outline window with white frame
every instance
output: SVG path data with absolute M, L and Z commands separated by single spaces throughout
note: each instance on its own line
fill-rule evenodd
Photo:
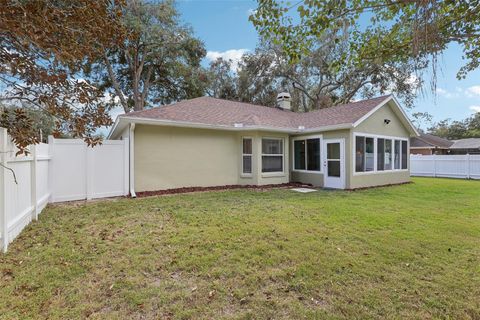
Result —
M 279 138 L 262 138 L 262 173 L 278 173 L 283 172 L 284 155 L 283 152 L 283 139 Z
M 408 169 L 408 143 L 406 139 L 398 138 L 376 137 L 365 135 L 355 135 L 355 172 L 384 171 Z
M 252 138 L 243 138 L 242 153 L 242 174 L 247 175 L 251 175 L 252 173 Z
M 374 154 L 374 138 L 370 137 L 361 136 L 357 136 L 355 140 L 356 142 L 356 149 L 355 153 L 356 165 L 355 172 L 365 172 L 374 170 L 374 163 L 375 159 Z
M 320 149 L 321 143 L 320 138 L 307 138 L 303 139 L 295 139 L 293 144 L 294 148 L 294 170 L 305 171 L 321 171 Z

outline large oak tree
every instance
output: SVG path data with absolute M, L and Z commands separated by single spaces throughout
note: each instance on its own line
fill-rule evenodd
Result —
M 480 0 L 397 0 L 393 1 L 373 0 L 303 0 L 290 3 L 277 0 L 258 0 L 258 8 L 250 18 L 261 35 L 274 41 L 281 46 L 292 62 L 310 53 L 310 45 L 324 35 L 339 28 L 344 30 L 343 37 L 349 41 L 350 51 L 338 60 L 339 64 L 380 62 L 393 62 L 413 60 L 413 64 L 418 71 L 425 67 L 424 61 L 429 61 L 435 72 L 437 56 L 451 43 L 457 43 L 463 51 L 463 56 L 466 62 L 459 70 L 457 76 L 461 79 L 470 71 L 480 67 Z M 436 77 L 434 71 L 432 80 L 434 85 Z
M 104 51 L 103 59 L 93 66 L 90 75 L 98 85 L 116 97 L 126 112 L 141 110 L 149 106 L 200 96 L 204 91 L 200 63 L 206 53 L 203 43 L 193 36 L 193 32 L 190 27 L 181 23 L 180 18 L 173 1 L 150 2 L 141 0 L 127 0 L 127 4 L 124 9 L 122 21 L 129 35 L 123 43 L 116 48 L 107 47 Z

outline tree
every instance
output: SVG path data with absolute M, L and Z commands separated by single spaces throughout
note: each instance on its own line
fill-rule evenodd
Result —
M 234 100 L 240 100 L 238 94 L 237 89 L 238 83 L 238 77 L 236 72 L 232 71 L 232 64 L 233 64 L 231 60 L 225 60 L 222 58 L 218 58 L 211 62 L 209 67 L 207 71 L 207 78 L 208 84 L 206 88 L 206 94 L 212 97 L 221 99 Z
M 408 63 L 398 62 L 385 64 L 372 61 L 368 63 L 353 63 L 341 65 L 336 62 L 350 50 L 347 42 L 338 38 L 334 33 L 320 39 L 311 45 L 310 54 L 292 62 L 288 58 L 280 46 L 264 42 L 252 53 L 245 54 L 239 63 L 239 69 L 235 72 L 231 72 L 231 64 L 220 60 L 211 64 L 212 79 L 216 79 L 214 83 L 216 89 L 211 91 L 218 94 L 217 97 L 232 98 L 237 100 L 271 106 L 275 106 L 277 94 L 281 91 L 289 91 L 292 95 L 294 111 L 308 111 L 348 102 L 357 97 L 369 98 L 376 95 L 393 92 L 403 100 L 407 106 L 411 106 L 417 90 L 421 83 L 419 78 L 412 77 L 413 67 Z
M 449 119 L 443 120 L 431 126 L 428 130 L 431 134 L 449 139 L 478 138 L 480 138 L 480 113 L 475 113 L 473 116 L 469 117 L 462 121 L 452 121 Z
M 327 0 L 323 1 L 307 0 L 296 2 L 293 6 L 281 1 L 271 0 L 258 0 L 259 5 L 256 11 L 250 18 L 261 35 L 281 46 L 291 61 L 295 61 L 308 54 L 311 43 L 332 31 L 342 29 L 343 37 L 349 41 L 350 50 L 338 60 L 339 65 L 348 64 L 352 61 L 369 63 L 370 61 L 387 62 L 408 61 L 412 59 L 417 70 L 424 68 L 426 60 L 430 60 L 434 69 L 437 56 L 452 42 L 459 44 L 462 48 L 467 63 L 459 70 L 457 77 L 462 78 L 470 71 L 480 67 L 480 1 L 476 0 L 405 0 L 393 1 L 371 0 Z
M 90 146 L 101 142 L 94 134 L 97 127 L 111 124 L 107 106 L 102 101 L 104 93 L 80 78 L 83 69 L 100 54 L 99 48 L 114 46 L 125 36 L 119 21 L 121 2 L 116 0 L 89 0 L 69 1 L 65 0 L 53 1 L 49 0 L 27 1 L 0 0 L 0 103 L 16 105 L 17 109 L 2 113 L 0 120 L 0 126 L 6 127 L 14 142 L 21 152 L 25 152 L 28 145 L 39 142 L 38 135 L 32 134 L 33 120 L 25 110 L 21 108 L 21 103 L 26 102 L 31 106 L 43 111 L 54 117 L 56 122 L 54 134 L 58 135 L 64 130 L 68 130 L 73 136 L 83 138 Z
M 1 113 L 1 117 L 10 118 L 16 118 L 16 113 L 18 109 L 22 110 L 27 118 L 31 119 L 31 123 L 27 129 L 30 136 L 36 136 L 39 142 L 47 142 L 49 135 L 53 135 L 56 129 L 56 125 L 55 118 L 48 113 L 45 112 L 26 102 L 22 102 L 21 106 L 15 105 L 0 106 Z M 62 133 L 62 137 L 71 136 L 67 133 Z M 9 119 L 8 122 L 11 122 L 12 120 Z
M 139 0 L 128 0 L 123 13 L 123 23 L 128 32 L 129 36 L 118 48 L 106 47 L 103 54 L 103 59 L 94 65 L 89 73 L 93 81 L 116 97 L 126 112 L 141 110 L 153 104 L 168 103 L 181 99 L 196 97 L 203 94 L 204 88 L 200 63 L 206 52 L 202 42 L 194 37 L 192 29 L 180 23 L 179 15 L 174 6 L 174 2 L 169 0 L 158 3 Z
M 422 130 L 422 127 L 425 125 L 432 125 L 433 116 L 427 112 L 414 112 L 416 113 L 412 113 L 411 118 L 412 122 L 417 128 L 418 129 Z

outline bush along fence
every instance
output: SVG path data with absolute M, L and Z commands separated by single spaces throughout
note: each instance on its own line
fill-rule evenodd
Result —
M 83 141 L 76 139 L 56 139 L 49 137 L 48 144 L 41 144 L 28 147 L 30 154 L 15 156 L 17 150 L 8 136 L 6 129 L 0 127 L 0 248 L 3 252 L 7 251 L 8 246 L 32 220 L 37 220 L 39 215 L 48 203 L 128 195 L 129 145 L 128 139 L 117 141 L 106 141 L 100 146 L 93 148 L 87 146 Z
M 412 176 L 441 177 L 473 179 L 480 179 L 480 155 L 410 155 L 410 172 Z

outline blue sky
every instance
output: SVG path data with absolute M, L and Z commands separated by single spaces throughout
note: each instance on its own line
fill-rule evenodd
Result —
M 197 37 L 203 40 L 208 52 L 207 59 L 213 59 L 219 56 L 235 59 L 247 50 L 253 50 L 257 42 L 257 34 L 253 26 L 248 20 L 249 12 L 256 7 L 256 1 L 242 0 L 177 0 L 177 7 L 184 21 L 192 26 Z M 457 45 L 451 45 L 440 59 L 436 98 L 432 93 L 428 84 L 429 78 L 425 79 L 427 84 L 423 94 L 420 94 L 416 101 L 415 107 L 411 112 L 427 111 L 434 116 L 434 121 L 450 118 L 456 120 L 463 119 L 471 115 L 476 111 L 480 113 L 480 70 L 470 73 L 466 79 L 460 81 L 456 79 L 456 73 L 463 64 L 462 59 L 462 51 Z

